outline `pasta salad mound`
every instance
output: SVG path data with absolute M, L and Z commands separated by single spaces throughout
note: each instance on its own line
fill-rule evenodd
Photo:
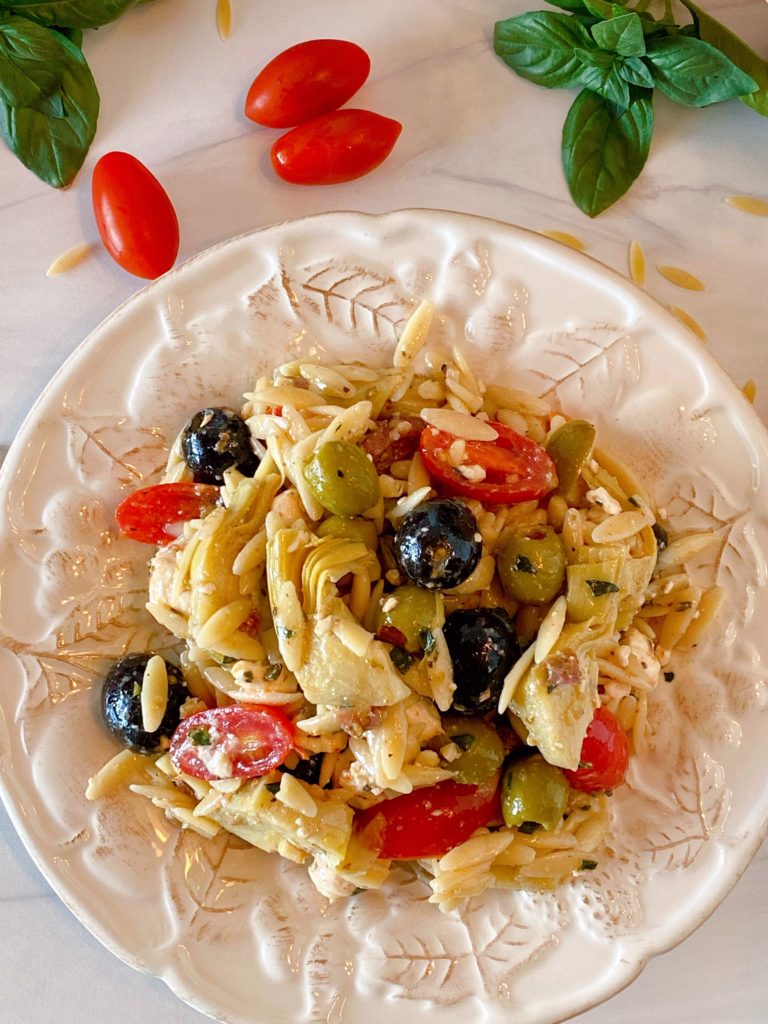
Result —
M 175 656 L 136 651 L 112 666 L 103 684 L 102 709 L 106 725 L 125 747 L 89 781 L 88 798 L 108 797 L 126 786 L 160 807 L 179 825 L 211 838 L 222 829 L 259 848 L 307 866 L 315 886 L 330 899 L 383 885 L 395 863 L 407 862 L 430 882 L 432 901 L 445 911 L 492 886 L 550 888 L 610 857 L 610 797 L 625 780 L 631 757 L 646 750 L 648 701 L 674 648 L 691 649 L 718 608 L 719 591 L 697 588 L 684 564 L 709 542 L 702 534 L 670 539 L 648 496 L 626 467 L 597 448 L 594 424 L 566 417 L 527 392 L 478 380 L 462 351 L 428 347 L 432 306 L 424 301 L 403 328 L 390 368 L 292 360 L 256 382 L 240 411 L 210 407 L 195 413 L 174 442 L 162 483 L 129 494 L 115 513 L 123 535 L 158 546 L 149 563 L 148 611 L 179 640 Z

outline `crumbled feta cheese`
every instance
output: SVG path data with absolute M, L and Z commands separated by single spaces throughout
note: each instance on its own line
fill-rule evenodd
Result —
M 610 495 L 604 487 L 600 487 L 587 491 L 586 498 L 590 504 L 601 507 L 608 515 L 616 515 L 622 512 L 622 507 L 620 503 Z
M 461 465 L 457 467 L 459 473 L 467 480 L 474 483 L 482 482 L 486 476 L 486 470 L 481 466 L 474 464 L 470 464 L 468 465 Z

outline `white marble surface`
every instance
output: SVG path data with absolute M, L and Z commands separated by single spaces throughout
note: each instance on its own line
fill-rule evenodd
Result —
M 570 231 L 584 240 L 591 255 L 625 272 L 629 239 L 640 240 L 649 259 L 648 292 L 688 310 L 706 329 L 712 351 L 739 385 L 751 376 L 758 383 L 757 411 L 768 413 L 768 362 L 764 356 L 766 312 L 764 277 L 768 253 L 768 221 L 732 210 L 722 199 L 732 193 L 767 196 L 768 122 L 736 102 L 695 112 L 657 101 L 657 128 L 648 166 L 629 197 L 594 222 L 581 215 L 569 199 L 559 165 L 559 133 L 571 96 L 537 89 L 510 74 L 489 50 L 493 21 L 540 5 L 516 0 L 285 0 L 279 7 L 254 0 L 234 0 L 234 34 L 222 43 L 215 32 L 215 0 L 160 0 L 85 38 L 85 47 L 103 96 L 100 130 L 85 168 L 69 191 L 60 194 L 40 183 L 0 148 L 0 444 L 9 444 L 42 387 L 84 336 L 138 285 L 97 249 L 79 268 L 52 280 L 44 272 L 54 257 L 73 244 L 96 237 L 90 211 L 89 176 L 96 157 L 111 149 L 129 149 L 160 176 L 175 202 L 182 228 L 182 259 L 228 236 L 281 219 L 337 208 L 378 212 L 401 207 L 437 207 L 487 215 L 533 228 Z M 0 931 L 5 937 L 0 980 L 1 1018 L 15 1024 L 80 1024 L 101 1019 L 107 1006 L 111 1024 L 150 1020 L 189 1024 L 203 1017 L 177 1000 L 160 982 L 132 971 L 99 946 L 50 891 L 0 810 Z M 249 124 L 239 112 L 252 75 L 273 54 L 301 38 L 337 36 L 355 39 L 371 53 L 374 71 L 355 102 L 404 121 L 404 132 L 389 161 L 367 179 L 328 188 L 297 189 L 275 179 L 267 163 L 273 134 Z M 651 962 L 638 980 L 612 1000 L 578 1019 L 583 1024 L 649 1024 L 674 1019 L 683 1024 L 763 1024 L 768 1018 L 768 848 L 764 848 L 715 915 L 677 949 Z M 761 51 L 768 54 L 768 8 L 757 0 L 713 1 L 709 6 Z M 652 270 L 659 263 L 684 266 L 708 285 L 704 293 L 682 292 Z M 258 993 L 254 993 L 254 1019 L 258 1021 Z

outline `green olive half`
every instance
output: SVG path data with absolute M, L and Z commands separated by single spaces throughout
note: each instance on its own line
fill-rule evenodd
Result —
M 434 591 L 408 584 L 397 588 L 381 599 L 375 623 L 377 631 L 383 627 L 392 627 L 405 637 L 405 648 L 412 653 L 420 653 L 426 649 L 429 654 L 430 644 L 429 631 L 436 626 L 443 624 L 442 598 Z
M 460 782 L 470 784 L 479 784 L 494 774 L 500 767 L 506 755 L 505 746 L 496 729 L 480 720 L 462 717 L 454 719 L 445 719 L 443 725 L 445 733 L 462 752 L 460 756 L 448 764 L 448 768 L 454 773 Z
M 331 516 L 320 524 L 317 530 L 318 537 L 331 537 L 360 542 L 371 550 L 375 552 L 378 546 L 378 536 L 375 525 L 371 520 L 353 517 L 349 518 L 337 516 Z
M 502 787 L 502 815 L 507 826 L 519 826 L 527 822 L 534 823 L 550 831 L 561 821 L 568 803 L 570 788 L 562 770 L 550 764 L 538 753 L 509 765 L 505 772 Z
M 565 577 L 566 563 L 564 551 L 560 536 L 548 525 L 509 530 L 502 537 L 497 558 L 497 568 L 504 591 L 509 597 L 526 604 L 540 605 L 552 601 L 562 589 Z
M 371 508 L 379 499 L 379 481 L 375 468 L 363 450 L 348 442 L 333 441 L 323 444 L 304 468 L 304 475 L 313 494 L 321 505 L 334 515 L 346 517 L 357 516 Z

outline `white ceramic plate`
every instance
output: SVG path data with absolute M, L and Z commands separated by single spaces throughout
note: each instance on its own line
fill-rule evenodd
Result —
M 611 996 L 637 974 L 648 957 L 675 944 L 707 917 L 742 872 L 767 829 L 768 795 L 763 779 L 768 730 L 766 561 L 766 436 L 749 406 L 695 338 L 640 291 L 592 260 L 536 235 L 495 222 L 442 212 L 408 211 L 375 217 L 340 212 L 276 226 L 220 245 L 148 287 L 119 309 L 84 342 L 40 398 L 7 458 L 2 475 L 0 546 L 0 760 L 4 801 L 27 847 L 56 891 L 93 933 L 126 962 L 162 977 L 181 998 L 221 1021 L 376 1023 L 427 1020 L 438 1006 L 441 1024 L 553 1022 Z M 386 362 L 408 311 L 423 297 L 434 299 L 440 314 L 437 335 L 462 345 L 485 379 L 505 380 L 597 422 L 601 444 L 631 462 L 677 530 L 710 529 L 719 541 L 699 570 L 702 581 L 726 587 L 727 605 L 703 647 L 672 664 L 676 679 L 659 690 L 649 712 L 655 741 L 615 799 L 615 853 L 595 874 L 547 895 L 493 891 L 442 917 L 413 879 L 331 905 L 315 892 L 302 869 L 220 837 L 208 843 L 173 827 L 146 801 L 132 796 L 92 805 L 83 798 L 86 781 L 115 750 L 98 721 L 97 694 L 106 660 L 163 642 L 143 608 L 147 549 L 117 536 L 111 515 L 122 495 L 155 479 L 179 425 L 203 404 L 235 403 L 257 374 L 296 354 Z

